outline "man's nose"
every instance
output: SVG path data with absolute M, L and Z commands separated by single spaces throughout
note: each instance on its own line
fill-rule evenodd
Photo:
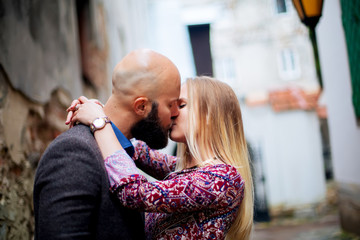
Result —
M 174 119 L 179 115 L 179 110 L 177 104 L 173 104 L 172 108 L 171 109 L 171 119 L 175 120 Z

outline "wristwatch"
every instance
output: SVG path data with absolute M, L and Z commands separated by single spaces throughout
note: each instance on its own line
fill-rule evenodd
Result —
M 96 130 L 100 130 L 100 129 L 104 128 L 107 123 L 110 123 L 110 119 L 107 116 L 105 117 L 96 118 L 90 125 L 90 128 L 93 134 Z

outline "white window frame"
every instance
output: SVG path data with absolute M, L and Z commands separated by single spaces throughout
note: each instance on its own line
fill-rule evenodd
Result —
M 278 12 L 278 8 L 277 3 L 278 0 L 273 0 L 273 10 L 275 15 L 286 15 L 293 12 L 294 10 L 294 6 L 293 8 L 292 1 L 290 0 L 283 0 L 285 4 L 286 10 L 285 12 Z
M 298 53 L 292 48 L 282 48 L 278 53 L 277 60 L 278 58 L 278 68 L 281 79 L 286 80 L 295 80 L 299 78 L 301 73 Z
M 216 77 L 220 80 L 229 84 L 229 85 L 233 85 L 235 83 L 236 77 L 236 71 L 235 62 L 233 58 L 229 57 L 223 57 L 216 60 Z

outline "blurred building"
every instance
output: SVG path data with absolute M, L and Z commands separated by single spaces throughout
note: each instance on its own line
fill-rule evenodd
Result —
M 162 42 L 167 41 L 174 46 L 171 50 L 174 57 L 186 54 L 188 62 L 184 62 L 179 68 L 193 64 L 193 72 L 198 75 L 213 75 L 233 87 L 237 94 L 242 105 L 244 125 L 249 145 L 253 152 L 254 170 L 257 200 L 274 214 L 284 211 L 297 211 L 306 208 L 313 210 L 317 204 L 323 201 L 326 193 L 324 164 L 319 118 L 316 111 L 317 101 L 320 93 L 316 76 L 311 45 L 306 28 L 301 24 L 293 7 L 291 1 L 267 0 L 238 0 L 218 1 L 214 0 L 188 1 L 151 1 L 156 7 L 167 6 L 165 10 L 156 14 L 162 26 L 175 27 L 183 33 L 175 38 L 167 31 L 158 32 Z
M 264 189 L 256 189 L 257 196 L 263 195 L 266 200 L 273 215 L 280 211 L 297 210 L 305 208 L 313 208 L 324 199 L 326 191 L 324 167 L 319 119 L 316 112 L 316 103 L 319 95 L 319 91 L 313 59 L 313 55 L 306 28 L 301 24 L 293 7 L 291 1 L 265 0 L 252 1 L 243 0 L 233 2 L 226 6 L 222 18 L 212 24 L 212 36 L 215 76 L 229 83 L 236 91 L 242 104 L 244 123 L 247 139 L 254 152 L 254 164 L 261 167 L 255 168 L 255 182 L 256 186 L 264 185 Z

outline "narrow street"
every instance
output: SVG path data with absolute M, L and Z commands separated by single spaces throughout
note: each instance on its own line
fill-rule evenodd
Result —
M 348 234 L 343 233 L 340 228 L 338 215 L 336 213 L 332 213 L 315 219 L 310 219 L 306 220 L 302 219 L 276 219 L 269 223 L 255 223 L 255 230 L 253 234 L 253 240 L 359 240 L 359 237 L 354 237 Z

